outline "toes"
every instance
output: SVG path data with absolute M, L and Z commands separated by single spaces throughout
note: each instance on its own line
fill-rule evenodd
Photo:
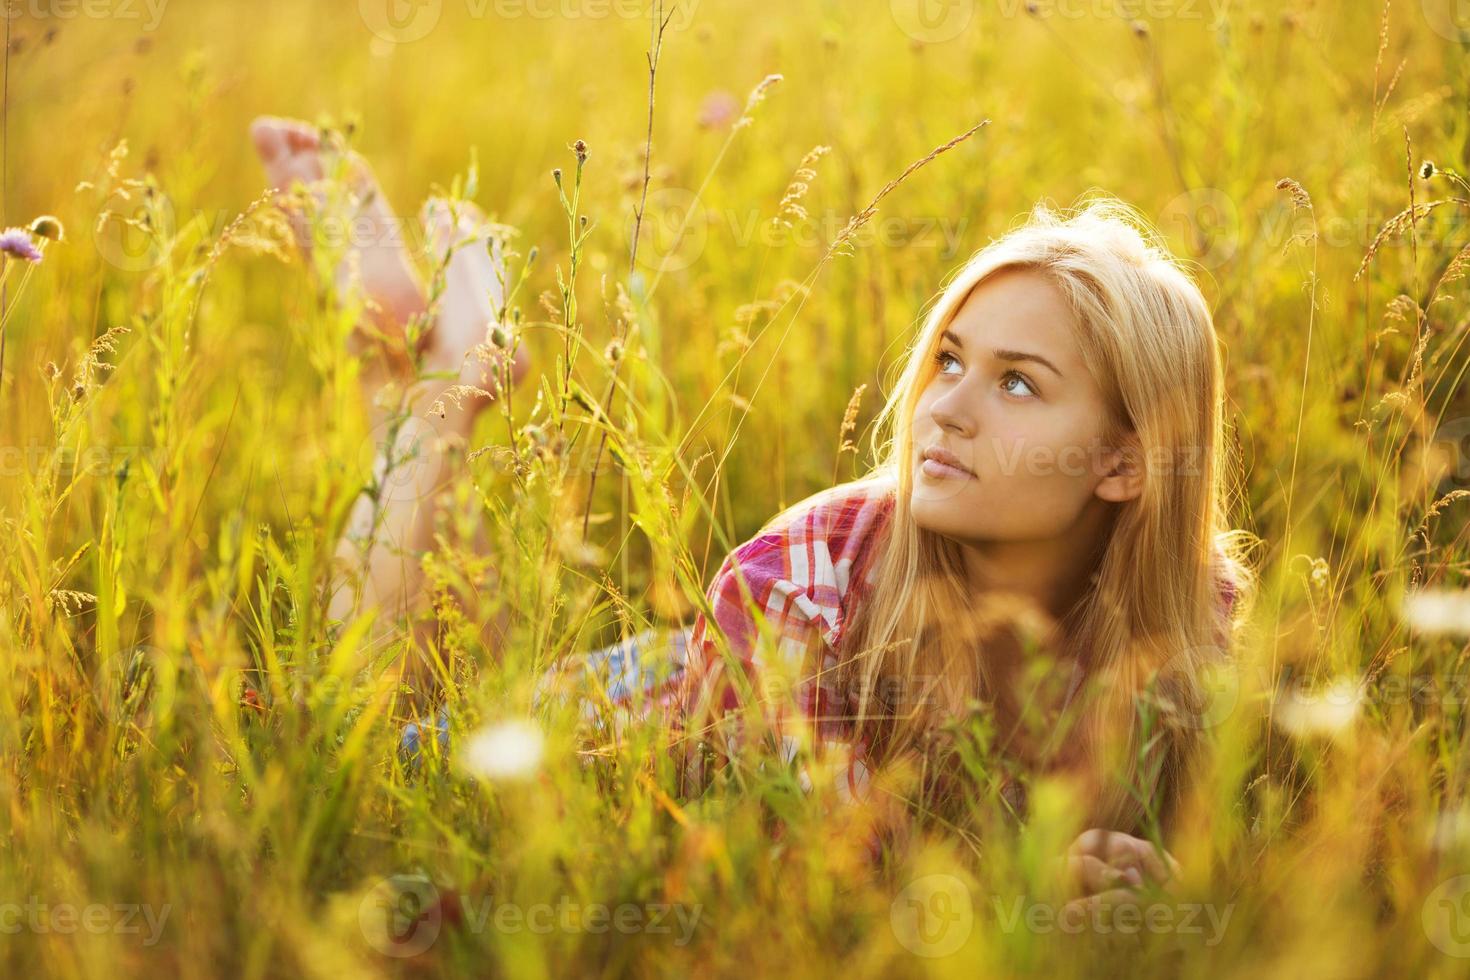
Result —
M 285 149 L 285 141 L 280 125 L 280 121 L 272 117 L 261 116 L 254 120 L 250 126 L 250 134 L 257 153 L 266 164 L 272 163 Z
M 318 131 L 313 127 L 299 121 L 289 121 L 285 127 L 285 132 L 288 143 L 293 151 L 298 153 L 318 151 L 320 147 L 320 139 Z
M 272 187 L 284 190 L 296 179 L 309 183 L 323 176 L 318 155 L 319 138 L 314 128 L 299 121 L 266 116 L 253 120 L 250 129 L 251 138 L 265 167 L 268 179 Z
M 314 127 L 301 121 L 271 116 L 260 116 L 253 120 L 250 126 L 251 137 L 262 158 L 269 162 L 286 152 L 295 153 L 315 151 L 320 148 L 319 135 Z

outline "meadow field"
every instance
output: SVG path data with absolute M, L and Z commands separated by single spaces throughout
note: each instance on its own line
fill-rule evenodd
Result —
M 1452 0 L 772 0 L 668 2 L 662 34 L 641 0 L 9 0 L 4 75 L 3 226 L 21 228 L 0 259 L 0 974 L 17 977 L 781 975 L 906 976 L 1460 976 L 1470 974 L 1470 537 L 1470 222 L 1470 9 Z M 870 465 L 869 428 L 924 311 L 952 270 L 1042 200 L 1064 207 L 1100 191 L 1133 203 L 1198 272 L 1226 352 L 1234 525 L 1253 534 L 1260 585 L 1232 670 L 1215 679 L 1207 771 L 1167 843 L 1182 868 L 1178 887 L 1116 922 L 1064 916 L 1047 873 L 1078 828 L 1067 795 L 1038 778 L 1023 822 L 981 780 L 964 827 L 921 810 L 874 862 L 865 843 L 874 817 L 752 748 L 705 795 L 682 797 L 657 724 L 590 730 L 574 704 L 535 696 L 544 668 L 643 630 L 692 621 L 720 559 L 778 510 Z M 368 158 L 400 215 L 437 196 L 476 202 L 504 227 L 516 291 L 501 329 L 532 353 L 531 376 L 480 418 L 440 512 L 444 544 L 419 557 L 440 621 L 429 642 L 390 615 L 338 623 L 327 616 L 335 547 L 354 497 L 398 478 L 371 466 L 403 422 L 371 423 L 358 384 L 370 356 L 347 341 L 362 312 L 323 282 L 342 240 L 318 239 L 312 270 L 270 197 L 247 128 L 262 113 L 306 119 Z M 402 732 L 421 709 L 388 669 L 406 653 L 440 674 L 449 735 L 405 756 Z M 504 657 L 486 656 L 480 624 L 506 622 Z M 468 606 L 448 596 L 497 573 Z M 479 527 L 489 547 L 455 544 Z M 428 254 L 412 220 L 406 246 Z

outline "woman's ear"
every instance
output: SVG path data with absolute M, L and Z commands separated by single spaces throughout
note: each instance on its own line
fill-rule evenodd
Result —
M 1123 436 L 1122 445 L 1107 452 L 1103 458 L 1103 477 L 1093 492 L 1101 499 L 1112 502 L 1123 502 L 1138 497 L 1143 490 L 1146 472 L 1141 444 L 1134 433 L 1130 431 Z

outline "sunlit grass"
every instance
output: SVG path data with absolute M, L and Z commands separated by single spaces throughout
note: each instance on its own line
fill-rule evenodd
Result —
M 25 8 L 10 26 L 5 226 L 54 213 L 67 230 L 37 264 L 6 260 L 0 415 L 0 934 L 7 975 L 719 973 L 1253 975 L 1458 974 L 1470 949 L 1470 834 L 1464 729 L 1470 351 L 1466 351 L 1467 61 L 1433 2 L 1376 10 L 1345 4 L 1174 4 L 1148 21 L 983 4 L 958 39 L 917 32 L 889 3 L 696 5 L 673 20 L 661 48 L 650 158 L 646 17 L 497 15 L 449 2 L 424 38 L 392 44 L 346 3 L 169 4 L 156 21 Z M 1168 840 L 1184 871 L 1164 928 L 1066 930 L 1056 923 L 1047 867 L 1079 829 L 1061 787 L 1038 781 L 1024 828 L 983 792 L 963 828 L 922 814 L 870 861 L 869 832 L 893 814 L 844 804 L 817 770 L 813 794 L 755 748 L 702 796 L 685 797 L 658 723 L 578 729 L 578 705 L 535 695 L 543 669 L 624 635 L 692 620 L 719 560 L 779 508 L 863 469 L 866 431 L 910 331 L 950 270 L 1044 196 L 1064 206 L 1096 186 L 1138 205 L 1199 268 L 1227 353 L 1230 425 L 1241 468 L 1234 522 L 1260 536 L 1262 586 L 1199 790 Z M 332 552 L 383 432 L 368 425 L 346 337 L 361 314 L 321 288 L 266 201 L 245 126 L 261 112 L 303 116 L 352 134 L 403 216 L 433 192 L 474 199 L 510 228 L 518 335 L 536 356 L 531 379 L 480 419 L 427 579 L 440 601 L 466 582 L 483 586 L 467 609 L 446 602 L 433 643 L 409 651 L 441 676 L 449 750 L 425 721 L 417 765 L 397 751 L 415 708 L 388 672 L 414 640 L 394 622 L 327 621 Z M 850 223 L 907 167 L 986 120 L 990 123 L 904 179 L 857 230 Z M 487 724 L 499 763 L 462 768 L 456 754 Z M 480 626 L 508 615 L 503 662 L 485 657 Z M 397 943 L 383 935 L 390 914 L 423 921 Z M 646 167 L 649 183 L 637 257 L 629 253 Z M 914 782 L 897 772 L 886 799 L 899 811 Z M 1419 588 L 1456 592 L 1446 606 L 1404 597 Z

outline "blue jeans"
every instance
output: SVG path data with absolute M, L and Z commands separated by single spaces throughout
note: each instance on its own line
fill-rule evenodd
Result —
M 549 684 L 570 674 L 579 682 L 594 681 L 606 690 L 608 697 L 614 701 L 626 701 L 639 690 L 648 691 L 680 674 L 685 666 L 692 624 L 667 629 L 649 629 L 621 641 L 586 653 L 574 655 L 566 662 L 549 667 L 542 677 L 542 692 L 538 692 L 537 701 Z M 449 714 L 445 707 L 432 722 L 428 719 L 407 723 L 400 734 L 399 755 L 407 763 L 416 764 L 423 749 L 423 741 L 431 728 L 435 731 L 440 749 L 446 752 L 449 747 Z M 584 715 L 595 718 L 596 706 L 584 699 Z M 649 656 L 659 650 L 659 657 Z

